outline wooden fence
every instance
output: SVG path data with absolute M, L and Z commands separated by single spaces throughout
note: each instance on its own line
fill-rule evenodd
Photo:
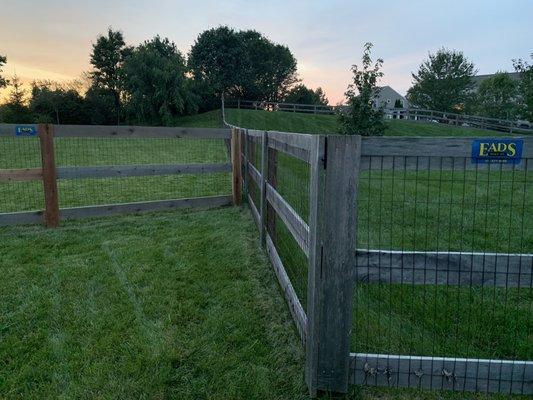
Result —
M 168 210 L 180 208 L 213 207 L 235 203 L 240 196 L 236 193 L 231 196 L 224 195 L 192 198 L 181 198 L 150 201 L 65 208 L 60 207 L 61 195 L 58 191 L 58 181 L 65 179 L 114 178 L 224 173 L 232 173 L 232 163 L 155 164 L 87 166 L 56 166 L 54 143 L 55 138 L 88 138 L 95 139 L 134 138 L 153 139 L 157 138 L 176 139 L 210 139 L 224 141 L 229 150 L 231 136 L 229 129 L 215 129 L 166 127 L 47 125 L 24 125 L 0 124 L 0 139 L 16 135 L 18 131 L 28 132 L 32 135 L 38 136 L 41 155 L 41 168 L 0 169 L 0 183 L 15 182 L 43 181 L 44 210 L 0 213 L 0 226 L 5 225 L 37 223 L 43 221 L 47 227 L 57 227 L 62 219 L 74 219 L 86 217 L 106 216 L 117 214 Z M 91 151 L 90 146 L 85 151 Z
M 361 284 L 412 285 L 452 286 L 472 288 L 488 286 L 495 288 L 530 290 L 533 286 L 532 272 L 533 255 L 482 252 L 424 251 L 369 249 L 356 249 L 358 220 L 357 209 L 360 179 L 363 173 L 416 169 L 434 170 L 438 173 L 490 170 L 490 164 L 470 164 L 472 138 L 425 139 L 421 138 L 369 138 L 357 136 L 327 136 L 251 130 L 225 123 L 240 137 L 244 194 L 287 303 L 306 352 L 306 380 L 312 397 L 321 391 L 346 392 L 349 384 L 394 387 L 525 394 L 533 394 L 533 361 L 415 355 L 356 353 L 350 351 L 354 309 L 354 288 Z M 300 215 L 277 187 L 279 177 L 276 166 L 280 154 L 306 163 L 309 174 L 309 215 Z M 272 234 L 273 215 L 281 221 L 307 260 L 306 294 L 299 297 L 293 280 L 280 254 L 280 248 Z M 524 139 L 522 160 L 533 158 L 533 139 Z M 499 164 L 500 175 L 507 168 L 528 172 L 525 164 L 509 166 Z M 251 186 L 259 188 L 259 200 L 252 195 Z
M 533 123 L 529 122 L 470 115 L 415 108 L 403 109 L 386 109 L 383 110 L 386 118 L 407 120 L 428 123 L 436 123 L 504 132 L 522 134 L 533 134 Z M 340 105 L 336 106 L 305 104 L 270 102 L 266 101 L 236 100 L 229 100 L 225 102 L 227 108 L 249 109 L 258 110 L 287 112 L 332 115 L 346 111 L 346 106 Z

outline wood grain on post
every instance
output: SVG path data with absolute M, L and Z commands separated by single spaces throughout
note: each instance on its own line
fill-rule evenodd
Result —
M 55 161 L 53 125 L 47 124 L 40 124 L 38 129 L 40 142 L 42 165 L 42 176 L 44 193 L 45 209 L 43 214 L 45 226 L 51 228 L 56 228 L 59 224 L 59 206 L 57 182 L 57 177 Z
M 277 163 L 278 157 L 277 150 L 268 146 L 267 151 L 267 181 L 273 188 L 277 188 Z M 266 229 L 274 244 L 278 244 L 276 242 L 277 237 L 276 234 L 276 219 L 275 212 L 272 206 L 267 202 L 266 213 Z
M 268 149 L 268 132 L 265 131 L 263 134 L 261 144 L 261 167 L 260 190 L 260 237 L 261 245 L 265 247 L 266 241 L 265 242 L 266 236 L 265 217 L 267 212 L 266 209 L 267 200 L 266 197 L 266 184 Z
M 233 128 L 232 131 L 231 141 L 232 167 L 232 184 L 233 204 L 238 207 L 241 203 L 242 197 L 242 172 L 241 165 L 242 159 L 240 151 L 239 140 L 239 134 L 237 130 Z
M 352 325 L 353 293 L 355 280 L 352 267 L 355 253 L 357 218 L 356 210 L 357 185 L 361 152 L 361 136 L 317 136 L 310 152 L 311 175 L 310 186 L 309 247 L 308 290 L 307 304 L 308 332 L 306 347 L 306 377 L 311 396 L 316 395 L 319 390 L 331 392 L 346 392 L 348 388 L 349 373 L 350 340 Z

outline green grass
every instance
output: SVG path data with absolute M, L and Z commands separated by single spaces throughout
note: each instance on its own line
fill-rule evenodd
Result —
M 301 113 L 277 112 L 236 109 L 226 109 L 226 120 L 232 124 L 242 127 L 252 129 L 304 133 L 327 134 L 337 134 L 339 130 L 338 117 L 333 115 L 318 115 Z M 424 123 L 412 121 L 394 120 L 387 120 L 386 136 L 420 136 L 424 137 L 445 136 L 501 136 L 505 134 L 498 132 L 433 123 Z
M 64 223 L 59 229 L 47 230 L 38 226 L 0 227 L 0 397 L 5 399 L 80 398 L 273 399 L 307 399 L 303 375 L 304 366 L 303 351 L 271 268 L 257 245 L 258 237 L 248 212 L 236 207 L 205 211 L 161 213 L 139 216 L 124 216 Z M 346 399 L 484 399 L 484 395 L 406 390 L 375 389 L 354 387 Z M 508 396 L 492 396 L 501 400 Z

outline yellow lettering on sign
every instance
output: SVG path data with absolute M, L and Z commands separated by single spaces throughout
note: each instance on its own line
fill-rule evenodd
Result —
M 488 143 L 480 143 L 480 147 L 479 156 L 485 156 L 486 154 L 486 146 L 488 146 Z
M 508 148 L 510 157 L 511 156 L 515 156 L 516 152 L 516 144 L 514 143 L 509 143 Z

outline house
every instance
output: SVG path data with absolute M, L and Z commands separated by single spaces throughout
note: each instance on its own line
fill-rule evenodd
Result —
M 496 74 L 486 74 L 482 75 L 473 76 L 472 80 L 474 83 L 473 92 L 477 92 L 482 82 L 493 77 Z M 520 81 L 520 73 L 518 72 L 510 72 L 512 73 L 507 73 L 512 80 Z
M 408 108 L 409 106 L 407 99 L 389 86 L 384 86 L 380 88 L 379 93 L 374 98 L 374 107 L 377 108 L 389 109 L 400 108 Z M 401 107 L 397 107 L 395 106 L 401 104 Z

